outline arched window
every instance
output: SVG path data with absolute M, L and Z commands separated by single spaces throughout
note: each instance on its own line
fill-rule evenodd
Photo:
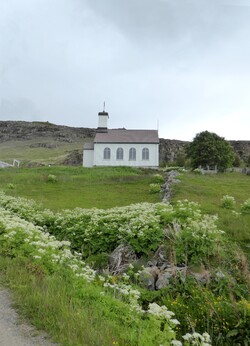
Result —
M 107 146 L 104 150 L 103 155 L 103 159 L 108 160 L 110 160 L 111 152 L 110 148 L 108 147 Z
M 123 148 L 119 148 L 121 147 L 117 148 L 116 155 L 116 159 L 119 160 L 123 160 Z
M 142 160 L 149 160 L 149 149 L 147 148 L 143 148 L 142 151 Z
M 129 149 L 129 160 L 131 161 L 135 161 L 136 159 L 136 149 L 133 147 Z

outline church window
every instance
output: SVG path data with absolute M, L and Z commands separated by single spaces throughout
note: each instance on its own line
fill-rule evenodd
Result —
M 116 155 L 116 159 L 119 160 L 123 160 L 123 148 L 119 148 L 121 147 L 117 148 Z
M 149 149 L 147 148 L 143 148 L 142 151 L 142 160 L 149 160 Z
M 129 149 L 129 160 L 131 161 L 135 161 L 136 159 L 136 149 L 133 147 Z
M 103 154 L 103 158 L 106 160 L 110 160 L 111 153 L 111 149 L 108 147 L 107 146 L 104 150 Z

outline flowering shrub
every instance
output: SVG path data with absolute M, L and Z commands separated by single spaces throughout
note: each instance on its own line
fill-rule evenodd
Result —
M 149 185 L 149 189 L 150 193 L 159 193 L 161 191 L 161 187 L 159 183 L 152 183 Z
M 182 262 L 187 260 L 191 263 L 204 261 L 209 256 L 213 255 L 220 239 L 221 232 L 217 230 L 216 221 L 216 217 L 202 214 L 197 203 L 186 201 L 188 200 L 178 201 L 174 207 L 167 203 L 158 203 L 154 204 L 146 203 L 142 203 L 124 207 L 114 208 L 108 210 L 90 209 L 82 209 L 66 210 L 60 213 L 54 214 L 48 210 L 41 210 L 34 202 L 19 198 L 16 199 L 1 193 L 0 205 L 15 213 L 21 217 L 42 227 L 55 236 L 59 240 L 70 240 L 72 250 L 83 253 L 84 257 L 102 252 L 111 252 L 121 243 L 129 243 L 137 254 L 146 254 L 157 249 L 164 239 L 166 227 L 172 227 L 173 223 L 175 227 L 174 237 L 175 241 L 175 249 L 178 262 Z
M 210 335 L 207 333 L 206 332 L 202 334 L 202 335 L 196 332 L 192 333 L 193 334 L 187 333 L 187 334 L 183 336 L 184 341 L 185 339 L 184 345 L 188 345 L 203 346 L 210 346 L 211 344 L 211 342 Z
M 250 199 L 247 199 L 241 206 L 241 212 L 244 214 L 250 214 Z
M 60 213 L 53 214 L 50 210 L 41 210 L 39 206 L 33 202 L 20 198 L 16 198 L 0 193 L 0 205 L 15 213 L 21 217 L 38 225 L 44 228 L 60 240 L 66 239 L 70 241 L 72 249 L 83 252 L 84 256 L 88 256 L 96 253 L 113 251 L 116 246 L 125 242 L 130 244 L 137 253 L 146 253 L 157 248 L 161 242 L 164 236 L 163 231 L 166 221 L 171 222 L 173 215 L 172 207 L 168 204 L 156 204 L 144 203 L 123 207 L 106 210 L 92 209 L 83 209 L 77 208 L 73 210 L 66 210 Z
M 199 208 L 199 204 L 195 202 L 191 202 L 187 200 L 180 200 L 182 201 L 177 201 L 176 205 L 174 207 L 174 213 L 175 217 L 181 224 L 185 224 L 187 220 L 199 220 L 202 218 L 202 214 Z
M 210 215 L 205 215 L 199 220 L 191 219 L 187 220 L 186 224 L 181 231 L 176 233 L 175 244 L 176 255 L 177 263 L 185 263 L 186 265 L 195 264 L 199 264 L 209 262 L 209 258 L 215 255 L 218 250 L 218 246 L 220 242 L 221 236 L 224 232 L 217 229 L 216 221 L 218 217 Z
M 224 195 L 221 200 L 221 206 L 226 209 L 233 209 L 235 205 L 235 200 L 233 196 L 225 195 Z
M 139 345 L 147 345 L 156 342 L 162 345 L 169 345 L 171 341 L 176 342 L 175 337 L 175 326 L 179 324 L 179 321 L 173 318 L 174 313 L 170 311 L 164 306 L 160 306 L 155 303 L 150 304 L 148 310 L 143 310 L 138 303 L 140 297 L 140 293 L 130 285 L 120 282 L 116 283 L 112 282 L 113 278 L 111 277 L 106 278 L 96 274 L 97 273 L 79 259 L 79 254 L 72 254 L 69 248 L 69 241 L 57 241 L 55 237 L 44 232 L 40 227 L 36 226 L 29 222 L 22 219 L 1 207 L 0 210 L 0 240 L 1 244 L 0 255 L 18 258 L 30 258 L 35 263 L 40 265 L 46 275 L 56 272 L 60 272 L 64 271 L 75 277 L 75 281 L 74 285 L 77 286 L 77 280 L 83 280 L 91 284 L 102 285 L 104 289 L 103 296 L 113 294 L 114 299 L 119 299 L 128 304 L 128 308 L 132 311 L 137 311 L 138 314 L 133 315 L 133 323 L 136 328 L 142 328 L 141 323 L 147 322 L 147 328 L 150 332 L 141 335 Z
M 73 255 L 69 248 L 70 243 L 67 241 L 57 241 L 54 236 L 52 236 L 45 232 L 40 228 L 35 226 L 31 223 L 21 219 L 17 216 L 12 214 L 0 207 L 0 227 L 1 255 L 10 256 L 14 257 L 19 256 L 30 257 L 37 263 L 41 264 L 46 272 L 56 272 L 60 266 L 66 267 L 72 271 L 78 276 L 84 277 L 88 281 L 94 281 L 96 273 L 92 269 L 79 259 L 79 254 Z
M 190 330 L 190 325 L 198 331 L 203 330 L 210 326 L 209 332 L 220 334 L 220 327 L 223 327 L 223 341 L 229 340 L 229 345 L 239 341 L 250 339 L 246 333 L 246 327 L 249 323 L 249 304 L 245 295 L 244 305 L 234 302 L 235 312 L 229 298 L 232 287 L 237 289 L 238 299 L 241 299 L 242 288 L 231 280 L 230 285 L 219 280 L 217 286 L 213 287 L 215 294 L 223 289 L 222 284 L 226 285 L 227 292 L 220 301 L 212 292 L 205 300 L 205 288 L 197 299 L 198 291 L 192 287 L 188 293 L 188 281 L 187 277 L 182 280 L 176 279 L 184 288 L 182 292 L 177 287 L 172 307 L 169 298 L 158 295 L 157 302 L 166 305 L 175 312 L 177 319 L 173 315 L 165 306 L 158 305 L 149 300 L 143 301 L 141 293 L 130 284 L 128 275 L 124 274 L 122 278 L 116 277 L 106 277 L 99 275 L 81 260 L 82 254 L 86 257 L 90 254 L 95 254 L 112 251 L 117 245 L 124 242 L 129 243 L 138 254 L 144 254 L 155 249 L 166 240 L 166 229 L 172 229 L 173 245 L 178 263 L 197 264 L 204 263 L 219 251 L 223 233 L 217 229 L 216 217 L 202 214 L 198 204 L 187 201 L 179 201 L 173 206 L 167 203 L 159 203 L 155 204 L 145 203 L 107 210 L 84 209 L 67 210 L 55 214 L 48 210 L 43 210 L 35 203 L 24 199 L 10 197 L 0 192 L 0 254 L 4 256 L 28 258 L 41 267 L 46 275 L 52 273 L 66 272 L 74 278 L 74 287 L 81 287 L 83 282 L 99 287 L 102 291 L 102 299 L 110 297 L 123 302 L 131 310 L 128 320 L 140 331 L 143 323 L 150 328 L 150 333 L 140 336 L 141 340 L 138 345 L 209 345 L 209 341 L 205 334 L 186 334 L 182 341 L 176 340 L 176 332 L 178 327 L 178 337 Z M 71 253 L 72 249 L 83 253 Z M 179 332 L 184 324 L 181 335 Z M 169 284 L 173 289 L 174 283 Z

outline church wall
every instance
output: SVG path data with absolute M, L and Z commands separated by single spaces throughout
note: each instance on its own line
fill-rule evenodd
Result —
M 94 166 L 120 166 L 143 167 L 159 167 L 159 144 L 136 144 L 132 143 L 128 144 L 124 143 L 111 143 L 113 144 L 105 143 L 95 143 L 94 158 Z M 116 160 L 116 152 L 118 147 L 123 148 L 124 153 L 123 160 Z M 136 149 L 136 161 L 129 160 L 129 149 L 133 147 Z M 149 148 L 149 160 L 142 160 L 142 148 Z M 104 159 L 103 156 L 104 149 L 107 147 L 111 149 L 111 155 L 110 159 Z
M 86 167 L 91 167 L 93 166 L 94 156 L 94 150 L 84 150 L 83 153 L 83 166 Z

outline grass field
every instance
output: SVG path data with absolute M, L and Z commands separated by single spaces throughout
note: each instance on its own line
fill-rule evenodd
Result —
M 242 203 L 246 200 L 250 198 L 250 176 L 239 173 L 226 173 L 214 175 L 199 175 L 191 173 L 187 173 L 180 176 L 181 183 L 174 186 L 172 201 L 173 203 L 180 199 L 187 199 L 191 201 L 197 202 L 201 205 L 201 209 L 206 213 L 213 214 L 217 214 L 219 217 L 219 227 L 227 233 L 231 239 L 240 243 L 247 253 L 250 259 L 250 215 L 237 216 L 230 210 L 221 207 L 221 198 L 225 195 L 229 195 L 234 197 L 236 202 L 235 209 L 238 212 Z
M 0 160 L 4 161 L 8 163 L 12 164 L 14 158 L 20 161 L 22 166 L 24 166 L 30 163 L 51 164 L 60 164 L 67 156 L 70 152 L 74 150 L 78 150 L 83 148 L 83 141 L 75 142 L 71 143 L 63 142 L 57 142 L 50 139 L 52 138 L 37 138 L 33 140 L 9 141 L 0 143 L 0 149 L 1 155 Z M 52 148 L 42 147 L 37 147 L 37 143 L 41 144 L 45 144 L 50 143 Z
M 228 173 L 204 175 L 189 173 L 187 174 L 183 174 L 178 178 L 181 180 L 181 184 L 175 185 L 174 190 L 173 201 L 186 198 L 193 201 L 200 203 L 204 211 L 209 213 L 218 212 L 218 209 L 221 203 L 220 200 L 224 195 L 230 195 L 235 197 L 237 204 L 241 203 L 250 197 L 250 176 L 239 173 Z
M 149 191 L 149 185 L 152 181 L 152 177 L 156 172 L 125 167 L 107 168 L 92 168 L 92 169 L 80 167 L 52 167 L 26 168 L 9 168 L 0 170 L 0 189 L 13 196 L 25 197 L 36 201 L 42 203 L 43 207 L 53 210 L 70 209 L 77 207 L 86 208 L 90 208 L 94 207 L 104 209 L 118 206 L 122 206 L 142 202 L 159 202 L 160 198 L 159 194 L 151 194 Z M 57 181 L 53 182 L 48 180 L 51 175 L 56 177 Z

